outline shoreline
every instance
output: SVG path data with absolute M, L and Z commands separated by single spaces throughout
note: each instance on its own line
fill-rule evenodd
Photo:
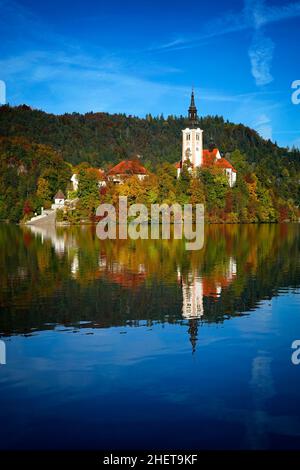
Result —
M 296 221 L 297 220 L 285 220 L 287 221 L 259 222 L 229 222 L 223 221 L 216 222 L 204 221 L 204 225 L 265 225 L 267 224 L 272 225 L 276 224 L 280 225 L 293 224 L 299 224 L 300 220 Z M 44 227 L 56 227 L 60 228 L 65 227 L 93 226 L 96 226 L 99 222 L 84 221 L 79 223 L 61 222 L 57 222 L 54 224 L 45 224 Z M 8 224 L 17 225 L 22 227 L 27 226 L 38 226 L 34 224 L 30 224 L 26 222 L 18 222 L 18 223 L 7 221 L 0 221 L 0 224 Z M 144 225 L 151 226 L 151 221 Z M 174 226 L 175 224 L 171 222 L 169 225 Z M 118 226 L 120 225 L 117 221 L 116 224 Z M 163 225 L 160 221 L 159 225 Z

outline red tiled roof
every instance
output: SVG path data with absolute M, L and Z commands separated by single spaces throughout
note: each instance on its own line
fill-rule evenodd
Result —
M 218 149 L 216 148 L 211 151 L 210 151 L 207 149 L 203 149 L 203 166 L 206 167 L 212 166 L 215 162 L 218 151 Z M 178 170 L 178 168 L 182 168 L 182 160 L 175 164 L 175 166 Z
M 218 154 L 218 149 L 216 148 L 211 151 L 210 151 L 206 149 L 203 150 L 203 166 L 206 167 L 210 167 L 214 165 L 215 165 L 220 168 L 225 169 L 230 169 L 234 172 L 237 172 L 236 171 L 232 165 L 224 158 L 216 158 L 217 152 Z
M 220 275 L 222 276 L 208 277 L 204 277 L 202 281 L 203 287 L 203 295 L 206 296 L 218 297 L 218 287 L 221 291 L 227 287 L 231 284 L 233 279 L 225 276 Z
M 112 168 L 108 173 L 110 175 L 132 175 L 139 174 L 146 175 L 147 171 L 138 161 L 134 160 L 124 160 Z
M 214 149 L 211 153 L 209 150 L 205 149 L 203 151 L 203 163 L 202 163 L 204 167 L 208 167 L 213 166 L 216 160 L 217 150 L 218 149 Z
M 230 169 L 234 172 L 236 173 L 236 171 L 234 167 L 224 158 L 217 158 L 217 153 L 218 155 L 219 150 L 216 148 L 211 151 L 207 149 L 203 149 L 203 161 L 202 165 L 206 168 L 214 166 L 224 169 Z M 177 169 L 182 167 L 182 161 L 175 163 L 175 166 Z
M 236 171 L 232 165 L 224 158 L 223 158 L 216 160 L 216 166 L 217 166 L 224 169 L 231 169 L 233 172 L 237 172 Z
M 220 151 L 216 148 L 212 149 L 214 150 L 203 149 L 203 154 L 208 155 L 210 155 L 216 157 L 218 152 Z

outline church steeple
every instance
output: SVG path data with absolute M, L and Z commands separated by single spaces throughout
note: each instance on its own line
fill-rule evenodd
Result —
M 186 129 L 182 130 L 182 165 L 185 161 L 189 161 L 192 165 L 193 168 L 199 167 L 202 165 L 203 155 L 203 138 L 202 133 L 204 132 L 200 129 L 198 120 L 197 111 L 196 107 L 195 102 L 194 90 L 192 89 L 190 105 L 188 111 L 188 121 Z
M 189 327 L 188 330 L 190 342 L 192 346 L 192 354 L 194 354 L 196 350 L 196 348 L 198 337 L 198 323 L 197 319 L 190 319 L 188 323 Z
M 193 128 L 198 122 L 197 109 L 195 104 L 194 91 L 192 88 L 191 101 L 190 106 L 188 110 L 188 117 L 190 122 Z

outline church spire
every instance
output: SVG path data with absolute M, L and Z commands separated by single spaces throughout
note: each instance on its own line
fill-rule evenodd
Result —
M 188 110 L 188 117 L 190 122 L 193 128 L 197 123 L 198 119 L 197 113 L 197 109 L 195 104 L 194 91 L 192 88 L 191 101 L 190 106 Z
M 196 350 L 196 348 L 198 337 L 198 323 L 197 319 L 190 319 L 188 323 L 189 326 L 188 331 L 192 348 L 192 354 L 194 354 Z

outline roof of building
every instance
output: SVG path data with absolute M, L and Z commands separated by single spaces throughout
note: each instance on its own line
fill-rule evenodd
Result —
M 210 277 L 204 277 L 202 283 L 203 295 L 206 296 L 218 297 L 220 292 L 231 284 L 233 279 L 224 275 L 218 275 L 220 276 Z
M 214 150 L 203 149 L 203 167 L 207 168 L 215 166 L 224 169 L 230 169 L 234 172 L 236 173 L 236 172 L 235 168 L 231 165 L 229 161 L 222 157 L 223 158 L 217 158 L 217 155 L 219 151 L 217 148 L 212 149 Z M 182 168 L 182 161 L 180 161 L 175 164 L 176 169 Z
M 235 168 L 224 158 L 217 158 L 217 155 L 219 151 L 216 147 L 212 151 L 205 149 L 203 151 L 203 166 L 206 167 L 210 167 L 215 165 L 217 167 L 224 169 L 230 169 L 234 172 L 236 172 Z
M 220 167 L 221 168 L 227 169 L 231 169 L 232 171 L 236 173 L 236 171 L 234 167 L 224 158 L 223 158 L 216 160 L 216 166 Z
M 58 191 L 54 197 L 54 199 L 65 199 L 65 196 L 61 190 L 58 190 Z
M 147 170 L 136 160 L 124 160 L 119 163 L 109 170 L 108 175 L 135 175 L 139 174 L 144 175 L 148 174 Z
M 219 151 L 217 148 L 212 149 L 214 150 L 203 149 L 203 166 L 206 167 L 212 166 L 216 161 L 217 159 L 217 155 Z

